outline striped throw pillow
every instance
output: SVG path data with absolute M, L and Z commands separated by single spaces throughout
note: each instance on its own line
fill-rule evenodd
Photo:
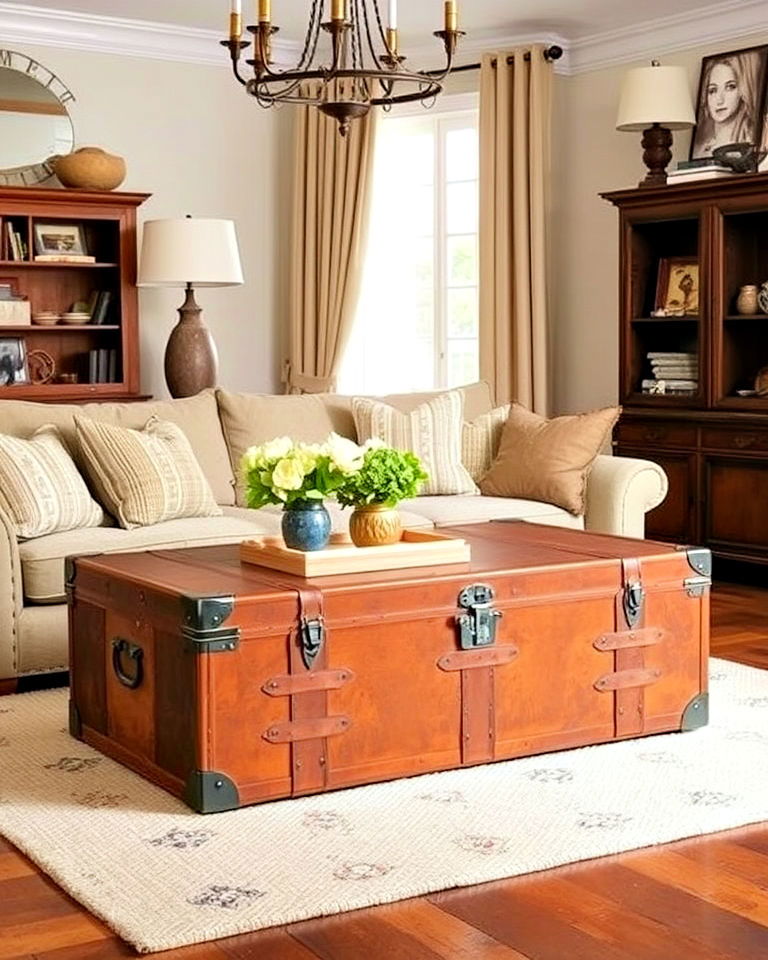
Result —
M 471 421 L 464 421 L 462 432 L 462 462 L 475 483 L 479 483 L 490 468 L 497 454 L 504 425 L 510 412 L 510 405 L 506 404 L 479 416 Z
M 28 440 L 0 434 L 0 508 L 14 525 L 18 539 L 24 540 L 78 528 L 99 526 L 104 520 L 103 511 L 93 498 L 67 450 L 56 427 L 52 425 L 41 426 Z
M 436 396 L 406 414 L 385 403 L 365 398 L 352 398 L 352 409 L 359 443 L 371 438 L 378 438 L 395 449 L 412 452 L 420 458 L 429 478 L 422 487 L 420 495 L 460 494 L 477 492 L 474 481 L 461 462 L 461 444 L 464 400 L 461 391 L 453 391 Z
M 182 430 L 173 423 L 152 417 L 142 430 L 124 428 L 76 415 L 75 422 L 77 437 L 89 477 L 105 508 L 127 529 L 145 526 L 182 517 L 220 516 L 222 512 Z

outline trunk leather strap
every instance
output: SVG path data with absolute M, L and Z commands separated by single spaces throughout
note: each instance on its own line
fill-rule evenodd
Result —
M 629 646 L 617 645 L 614 654 L 614 678 L 600 678 L 605 683 L 600 689 L 615 691 L 615 731 L 617 736 L 623 737 L 641 734 L 645 726 L 645 701 L 644 684 L 655 682 L 659 677 L 645 670 L 645 646 Z M 622 580 L 623 588 L 616 598 L 616 632 L 622 632 L 627 628 L 636 633 L 644 633 L 646 612 L 645 596 L 642 586 L 642 574 L 640 562 L 635 558 L 622 559 Z M 626 601 L 632 595 L 639 598 L 639 610 L 632 617 L 627 609 L 633 606 Z

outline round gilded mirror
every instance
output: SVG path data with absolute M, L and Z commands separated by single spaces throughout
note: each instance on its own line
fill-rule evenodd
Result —
M 75 99 L 67 87 L 46 67 L 24 54 L 15 51 L 0 49 L 0 185 L 34 185 L 52 176 L 53 170 L 49 162 L 51 157 L 70 153 L 74 144 L 74 130 L 66 105 Z

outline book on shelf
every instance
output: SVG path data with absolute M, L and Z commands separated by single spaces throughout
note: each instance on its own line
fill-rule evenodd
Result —
M 91 255 L 69 254 L 57 253 L 55 254 L 39 254 L 34 256 L 34 262 L 63 263 L 96 263 L 96 257 Z
M 91 319 L 92 323 L 98 325 L 105 324 L 107 320 L 110 306 L 112 301 L 112 291 L 108 290 L 101 290 L 96 292 L 94 299 L 92 296 Z
M 698 391 L 698 381 L 691 379 L 670 379 L 661 378 L 657 379 L 643 379 L 641 383 L 641 389 L 643 393 L 665 395 L 663 394 L 695 395 Z
M 703 168 L 678 171 L 672 171 L 667 174 L 667 182 L 671 184 L 688 182 L 692 181 L 721 179 L 736 176 L 735 171 L 729 168 Z
M 649 351 L 646 355 L 649 360 L 676 360 L 683 361 L 694 360 L 698 361 L 698 353 L 694 352 L 682 352 L 660 351 Z
M 88 356 L 88 377 L 90 383 L 112 383 L 117 382 L 117 349 L 98 348 L 90 350 Z
M 679 161 L 676 166 L 677 171 L 686 170 L 714 168 L 728 170 L 732 170 L 732 168 L 725 164 L 720 160 L 714 157 L 700 157 L 692 159 Z

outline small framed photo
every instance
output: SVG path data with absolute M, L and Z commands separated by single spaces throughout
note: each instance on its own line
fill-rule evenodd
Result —
M 34 243 L 36 255 L 59 254 L 83 256 L 87 254 L 83 229 L 81 224 L 55 223 L 47 223 L 35 222 L 34 227 Z
M 25 344 L 23 338 L 13 337 L 0 337 L 0 386 L 28 383 L 29 379 L 27 366 Z
M 655 304 L 655 314 L 663 316 L 696 316 L 699 312 L 699 264 L 697 258 L 672 257 L 660 259 Z
M 763 122 L 763 103 L 768 65 L 768 44 L 730 52 L 707 56 L 702 59 L 696 109 L 696 125 L 691 142 L 690 159 L 711 157 L 718 147 L 736 144 L 757 148 L 761 141 Z

